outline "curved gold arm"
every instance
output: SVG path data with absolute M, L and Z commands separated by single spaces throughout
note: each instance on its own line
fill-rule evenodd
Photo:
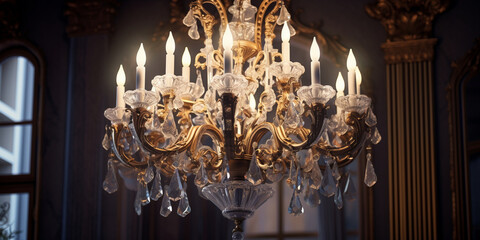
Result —
M 264 0 L 259 7 L 258 10 L 256 17 L 255 26 L 255 44 L 260 45 L 262 41 L 262 27 L 264 20 L 265 19 L 266 29 L 265 33 L 266 37 L 273 39 L 275 36 L 273 33 L 274 28 L 276 25 L 276 21 L 277 17 L 273 15 L 279 10 L 282 3 L 282 0 Z M 270 11 L 268 16 L 265 18 L 265 13 L 266 14 L 269 7 L 269 6 L 274 3 L 276 4 L 274 8 Z
M 320 143 L 314 146 L 314 150 L 319 152 L 325 155 L 330 155 L 339 158 L 337 162 L 339 167 L 345 166 L 352 162 L 361 150 L 361 146 L 363 146 L 368 136 L 370 129 L 364 122 L 365 116 L 355 112 L 351 112 L 345 121 L 347 125 L 352 126 L 352 130 L 344 134 L 341 138 L 343 142 L 345 142 L 344 146 L 336 148 L 337 147 L 325 146 Z
M 221 0 L 196 0 L 190 4 L 190 8 L 193 10 L 195 18 L 199 19 L 205 32 L 207 39 L 211 39 L 213 35 L 213 27 L 217 22 L 214 16 L 204 8 L 203 4 L 211 4 L 217 9 L 221 23 L 222 29 L 225 29 L 226 25 L 228 22 L 227 13 L 225 8 Z M 223 33 L 221 33 L 219 40 L 219 46 L 221 46 Z
M 143 169 L 147 167 L 149 163 L 145 162 L 139 162 L 129 155 L 124 151 L 123 147 L 119 147 L 120 145 L 120 134 L 123 129 L 125 126 L 122 124 L 114 124 L 110 126 L 109 125 L 108 130 L 110 132 L 113 144 L 112 145 L 112 149 L 114 153 L 121 163 L 125 164 L 127 166 L 134 168 L 139 168 Z

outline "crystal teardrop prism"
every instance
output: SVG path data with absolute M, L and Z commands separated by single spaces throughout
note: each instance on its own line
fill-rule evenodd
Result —
M 150 204 L 150 194 L 147 187 L 147 184 L 143 182 L 138 182 L 137 187 L 137 194 L 136 196 L 140 201 L 142 205 L 143 206 L 148 204 L 149 202 Z
M 198 27 L 196 23 L 196 22 L 195 20 L 195 24 L 194 24 L 189 28 L 188 33 L 189 37 L 194 40 L 198 40 L 200 37 L 200 35 L 198 31 Z
M 322 179 L 321 188 L 323 196 L 324 194 L 326 197 L 330 197 L 334 195 L 335 194 L 336 186 L 336 181 L 334 177 L 333 176 L 332 171 L 328 163 L 326 165 L 325 173 Z
M 182 217 L 184 217 L 188 215 L 191 211 L 191 207 L 190 207 L 187 195 L 188 194 L 184 191 L 182 191 L 182 196 L 179 203 L 177 210 L 177 214 Z
M 277 24 L 279 25 L 283 25 L 285 22 L 290 20 L 291 16 L 288 11 L 284 5 L 282 5 L 279 15 L 277 19 Z
M 292 36 L 296 35 L 296 31 L 294 27 L 291 25 L 290 21 L 285 22 L 287 23 L 290 33 L 291 37 Z
M 193 93 L 195 98 L 200 98 L 203 94 L 205 91 L 205 87 L 204 89 L 203 83 L 202 76 L 200 71 L 197 71 L 197 75 L 196 84 L 194 89 L 194 93 Z
M 312 188 L 307 188 L 307 189 L 304 196 L 304 200 L 307 205 L 311 207 L 315 207 L 321 203 L 321 200 L 318 191 Z
M 164 122 L 162 126 L 162 131 L 166 138 L 174 138 L 176 135 L 177 137 L 177 130 L 175 122 L 174 117 L 173 111 L 170 109 Z
M 118 190 L 118 182 L 116 176 L 116 168 L 114 164 L 115 163 L 113 159 L 109 159 L 107 164 L 108 170 L 107 174 L 104 181 L 103 182 L 103 189 L 110 194 L 114 193 L 115 192 Z
M 371 156 L 369 152 L 367 155 L 367 160 L 366 167 L 365 171 L 364 182 L 368 187 L 372 187 L 377 181 L 377 177 L 375 173 L 373 165 L 371 161 L 368 157 L 369 154 Z
M 161 176 L 160 169 L 158 169 L 156 170 L 156 174 L 151 190 L 151 199 L 155 201 L 156 201 L 163 195 L 163 191 L 161 183 Z
M 335 192 L 334 201 L 338 209 L 344 208 L 343 207 L 343 199 L 342 192 L 340 187 L 338 187 Z
M 205 170 L 203 161 L 201 161 L 201 165 L 199 169 L 196 174 L 196 176 L 194 180 L 196 186 L 201 187 L 199 188 L 203 187 L 208 184 L 208 178 L 206 170 Z
M 290 203 L 288 208 L 288 212 L 293 215 L 296 216 L 303 214 L 304 210 L 300 199 L 298 194 L 296 190 L 294 190 L 292 195 Z
M 257 185 L 263 182 L 263 178 L 261 170 L 257 164 L 256 151 L 254 150 L 248 171 L 245 176 L 246 179 L 254 185 Z
M 172 207 L 170 199 L 168 195 L 169 187 L 167 184 L 165 187 L 165 195 L 163 196 L 162 203 L 160 211 L 160 215 L 164 217 L 167 217 L 172 211 Z
M 110 143 L 110 139 L 107 133 L 106 132 L 102 141 L 102 145 L 104 149 L 108 151 L 109 150 L 111 146 Z
M 377 128 L 376 127 L 373 129 L 373 133 L 371 139 L 370 139 L 372 143 L 376 145 L 377 144 L 382 140 L 380 139 L 382 139 L 380 134 Z
M 183 24 L 188 27 L 190 27 L 195 24 L 196 24 L 196 20 L 193 14 L 193 10 L 191 8 L 186 15 L 183 20 Z
M 143 181 L 148 184 L 149 183 L 153 180 L 155 175 L 153 169 L 154 168 L 150 166 L 148 167 L 147 167 L 144 174 L 143 175 Z
M 137 191 L 136 197 L 134 201 L 134 207 L 135 211 L 139 217 L 141 215 L 142 205 L 139 194 L 138 193 Z
M 338 182 L 341 178 L 341 175 L 338 168 L 337 161 L 335 161 L 334 160 L 333 165 L 332 171 L 333 175 Z
M 168 193 L 168 197 L 173 201 L 177 201 L 181 199 L 181 194 L 183 190 L 182 180 L 181 179 L 178 169 L 176 168 L 173 175 L 172 176 L 169 185 Z
M 310 182 L 310 186 L 308 187 L 315 189 L 319 189 L 321 185 L 323 176 L 319 167 L 318 162 L 314 162 L 313 165 L 312 171 L 310 175 L 311 180 Z
M 345 189 L 343 194 L 345 199 L 350 201 L 355 199 L 356 197 L 357 192 L 353 181 L 351 178 L 351 174 L 349 172 L 347 179 L 346 186 L 345 184 Z
M 367 115 L 365 119 L 365 124 L 370 127 L 372 127 L 376 125 L 377 123 L 377 119 L 371 108 L 369 108 L 368 111 Z

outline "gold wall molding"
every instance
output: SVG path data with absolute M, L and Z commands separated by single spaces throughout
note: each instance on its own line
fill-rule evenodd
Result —
M 389 227 L 390 239 L 437 239 L 436 166 L 434 126 L 434 96 L 433 73 L 434 49 L 437 39 L 432 38 L 432 24 L 435 16 L 445 11 L 449 4 L 450 0 L 379 0 L 374 3 L 368 4 L 365 8 L 368 15 L 380 21 L 385 28 L 387 35 L 387 41 L 382 46 L 386 63 L 387 99 L 389 195 Z
M 118 4 L 116 0 L 89 0 L 85 1 L 79 0 L 74 1 L 67 2 L 67 9 L 64 14 L 67 16 L 68 22 L 66 29 L 67 34 L 71 37 L 106 33 L 110 33 L 113 29 L 113 23 L 116 10 Z
M 461 59 L 452 63 L 452 73 L 450 77 L 450 82 L 447 88 L 447 95 L 449 111 L 450 145 L 450 170 L 452 197 L 452 212 L 453 234 L 453 239 L 472 239 L 471 233 L 472 229 L 470 212 L 471 208 L 469 189 L 471 189 L 469 185 L 469 178 L 468 163 L 466 154 L 467 150 L 467 141 L 464 133 L 465 125 L 464 119 L 465 113 L 462 107 L 464 99 L 462 95 L 466 82 L 480 74 L 480 38 L 475 41 L 474 47 Z
M 434 47 L 438 39 L 427 39 L 409 40 L 403 41 L 387 42 L 381 45 L 384 52 L 384 57 L 387 64 L 392 64 L 406 62 L 411 62 L 430 61 L 434 59 Z
M 435 16 L 445 11 L 449 4 L 450 0 L 378 0 L 377 2 L 369 4 L 365 7 L 367 14 L 373 18 L 380 20 L 386 31 L 387 35 L 387 41 L 395 41 L 419 39 L 425 39 L 430 37 L 432 33 L 432 23 Z

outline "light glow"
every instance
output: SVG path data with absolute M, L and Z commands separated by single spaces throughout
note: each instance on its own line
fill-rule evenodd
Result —
M 143 67 L 145 65 L 146 61 L 146 55 L 143 45 L 143 43 L 141 43 L 141 44 L 138 51 L 136 56 L 136 60 L 137 66 L 139 66 Z
M 336 86 L 337 92 L 342 92 L 343 94 L 345 87 L 345 82 L 343 77 L 341 73 L 342 72 L 339 72 L 336 82 Z
M 116 80 L 117 86 L 124 86 L 124 85 L 126 81 L 126 76 L 122 65 L 121 64 L 117 73 Z
M 175 51 L 175 43 L 171 30 L 169 33 L 169 36 L 166 42 L 166 52 L 169 54 L 173 54 Z
M 319 61 L 320 57 L 320 49 L 317 43 L 316 38 L 317 37 L 314 37 L 312 43 L 310 50 L 310 56 L 312 61 Z
M 189 67 L 191 62 L 191 56 L 189 52 L 188 47 L 185 47 L 184 54 L 183 52 L 182 59 L 182 63 L 183 67 Z
M 231 50 L 233 45 L 233 36 L 230 29 L 229 24 L 227 24 L 227 26 L 223 36 L 222 43 L 224 49 L 227 50 Z
M 354 70 L 357 64 L 356 61 L 355 57 L 353 53 L 352 49 L 350 49 L 347 59 L 347 69 L 350 71 Z
M 283 42 L 288 42 L 290 39 L 290 31 L 288 27 L 287 23 L 286 21 L 283 25 L 282 31 L 281 33 L 281 37 Z

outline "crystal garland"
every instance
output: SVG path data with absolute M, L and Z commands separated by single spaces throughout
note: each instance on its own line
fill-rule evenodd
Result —
M 127 188 L 137 191 L 134 206 L 136 213 L 140 215 L 143 206 L 162 197 L 160 214 L 166 218 L 172 211 L 172 201 L 178 202 L 177 215 L 184 217 L 191 212 L 186 191 L 187 176 L 194 175 L 194 184 L 198 187 L 200 195 L 210 200 L 230 219 L 242 220 L 252 215 L 256 209 L 272 196 L 273 190 L 267 184 L 278 182 L 286 176 L 286 183 L 293 190 L 288 210 L 289 214 L 298 215 L 304 212 L 302 201 L 311 206 L 320 205 L 320 196 L 333 197 L 338 210 L 343 207 L 344 199 L 354 199 L 357 191 L 350 173 L 345 173 L 343 182 L 339 165 L 356 157 L 363 147 L 380 142 L 381 137 L 376 127 L 377 120 L 371 108 L 371 99 L 359 93 L 361 76 L 357 67 L 353 72 L 357 74 L 356 93 L 343 96 L 344 84 L 340 73 L 337 82 L 338 93 L 331 87 L 314 82 L 315 74 L 312 69 L 312 85 L 300 87 L 300 78 L 306 70 L 300 63 L 291 62 L 282 45 L 282 62 L 273 61 L 279 54 L 272 44 L 273 33 L 264 39 L 263 59 L 257 55 L 247 59 L 249 64 L 244 72 L 237 53 L 233 73 L 227 72 L 227 63 L 222 64 L 221 58 L 226 62 L 228 53 L 221 54 L 213 46 L 211 36 L 208 32 L 208 14 L 200 14 L 202 1 L 196 0 L 182 22 L 189 28 L 188 35 L 193 39 L 200 39 L 197 20 L 201 21 L 206 33 L 205 47 L 200 50 L 199 56 L 205 58 L 205 63 L 198 62 L 197 68 L 206 70 L 208 88 L 206 93 L 200 69 L 195 82 L 189 82 L 189 68 L 180 76 L 175 76 L 168 66 L 169 53 L 167 40 L 167 66 L 165 75 L 157 76 L 152 80 L 153 91 L 146 91 L 138 81 L 144 74 L 144 62 L 137 67 L 137 89 L 123 94 L 122 89 L 125 79 L 122 66 L 117 77 L 117 107 L 107 109 L 104 116 L 111 121 L 102 143 L 105 150 L 111 150 L 108 162 L 108 170 L 102 188 L 110 194 L 118 190 L 117 172 L 123 179 Z M 229 94 L 235 95 L 236 103 L 234 110 L 235 140 L 245 154 L 251 152 L 251 159 L 243 179 L 231 179 L 229 161 L 223 142 L 215 136 L 215 129 L 206 135 L 210 138 L 195 140 L 186 147 L 192 131 L 200 132 L 201 127 L 211 124 L 223 137 L 231 130 L 226 124 L 227 115 L 231 109 L 226 108 L 224 99 Z M 235 40 L 254 41 L 256 7 L 251 5 L 249 0 L 236 0 L 228 10 L 233 16 L 228 25 Z M 336 95 L 337 112 L 329 118 L 325 117 L 318 135 L 309 146 L 299 149 L 285 147 L 287 143 L 308 141 L 301 138 L 306 113 L 315 115 L 314 106 L 325 106 Z M 290 15 L 281 1 L 273 1 L 279 8 L 279 15 L 274 15 L 276 7 L 271 14 L 276 20 L 272 24 L 284 25 L 283 33 L 290 33 L 285 38 L 295 35 L 295 30 L 290 23 Z M 264 138 L 254 141 L 249 150 L 245 136 L 262 124 L 277 129 Z M 377 181 L 372 162 L 371 147 L 367 147 L 364 183 L 371 188 Z M 353 138 L 358 135 L 355 147 L 344 153 L 339 150 L 354 144 L 347 137 Z M 267 112 L 276 111 L 272 126 L 267 124 Z M 257 106 L 254 96 L 261 84 L 263 90 Z M 190 65 L 189 54 L 186 48 L 184 56 L 184 69 Z M 283 130 L 289 140 L 285 142 L 278 141 Z M 234 239 L 243 237 L 240 230 L 234 231 Z M 140 126 L 134 124 L 143 119 L 145 123 Z M 238 193 L 243 201 L 238 204 Z M 123 100 L 131 107 L 125 108 Z M 239 212 L 240 207 L 244 212 L 242 216 Z M 334 155 L 335 150 L 343 154 Z M 314 38 L 312 49 L 317 42 Z M 190 114 L 196 115 L 190 120 Z M 174 39 L 170 34 L 169 41 Z M 152 145 L 145 145 L 145 141 Z M 141 127 L 144 131 L 138 132 Z

